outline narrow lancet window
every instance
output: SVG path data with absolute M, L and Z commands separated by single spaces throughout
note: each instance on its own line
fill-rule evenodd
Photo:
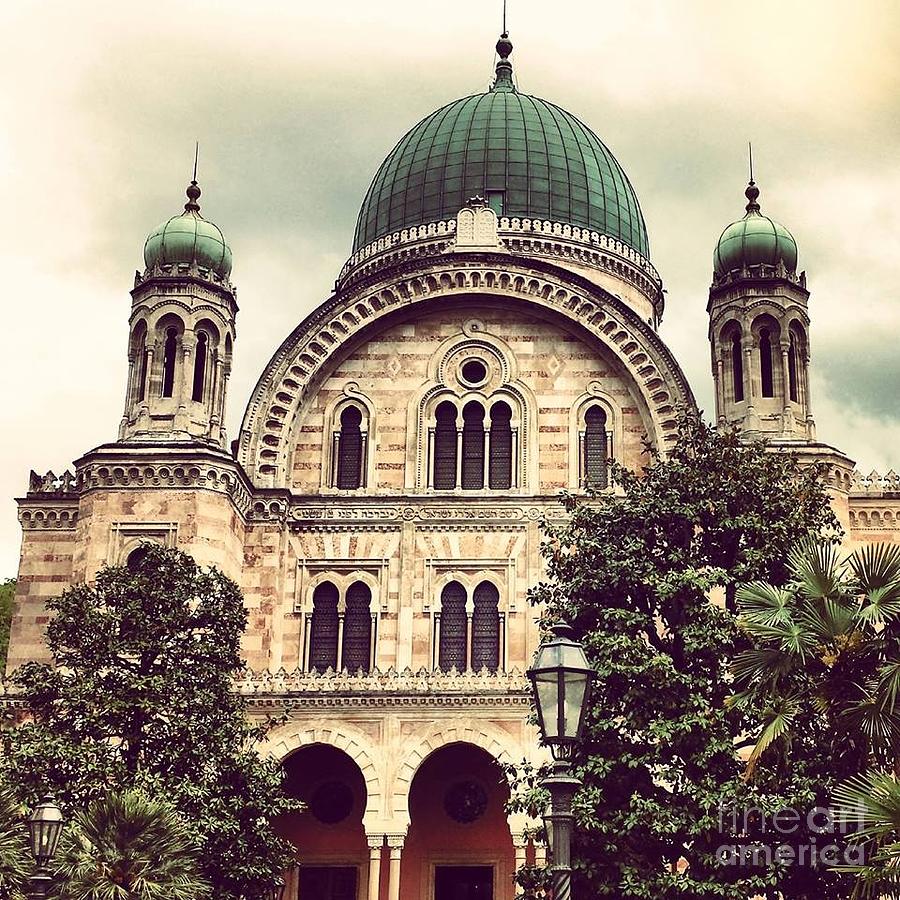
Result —
M 491 420 L 489 456 L 489 487 L 494 490 L 506 490 L 512 487 L 513 436 L 510 423 L 512 414 L 509 405 L 503 401 L 499 401 L 492 406 L 490 416 Z
M 363 454 L 362 413 L 356 406 L 348 406 L 340 415 L 340 430 L 337 448 L 337 475 L 336 479 L 337 487 L 341 489 L 358 489 L 363 482 L 364 452 Z
M 798 389 L 797 347 L 795 336 L 791 334 L 788 355 L 789 393 L 789 400 L 797 403 L 799 394 Z
M 327 668 L 336 669 L 337 665 L 338 633 L 338 588 L 329 582 L 324 582 L 316 587 L 313 596 L 313 610 L 311 622 L 309 657 L 309 667 L 323 673 Z
M 743 367 L 743 359 L 741 341 L 741 336 L 736 332 L 732 337 L 731 355 L 732 369 L 732 375 L 735 401 L 740 402 L 744 400 Z
M 444 400 L 436 409 L 436 425 L 434 433 L 433 467 L 433 483 L 435 488 L 441 490 L 451 490 L 456 487 L 457 453 L 457 410 L 453 403 Z
M 484 668 L 496 673 L 499 666 L 500 652 L 500 637 L 499 594 L 496 587 L 491 583 L 486 581 L 479 584 L 474 591 L 474 606 L 472 626 L 472 669 L 477 672 Z
M 202 402 L 204 393 L 207 358 L 208 355 L 207 350 L 208 338 L 206 333 L 202 331 L 197 334 L 197 342 L 195 353 L 192 394 L 192 400 L 198 402 Z
M 462 488 L 466 490 L 478 490 L 484 488 L 484 462 L 485 444 L 484 409 L 482 405 L 476 401 L 471 401 L 463 408 L 462 467 Z
M 372 632 L 371 589 L 363 582 L 356 582 L 348 588 L 346 596 L 346 608 L 343 633 L 342 650 L 342 668 L 354 673 L 361 671 L 368 672 L 371 667 L 371 640 Z
M 760 333 L 759 345 L 760 363 L 761 392 L 763 397 L 774 397 L 773 365 L 771 340 L 768 329 L 763 329 Z
M 599 406 L 593 405 L 586 411 L 583 450 L 583 478 L 585 486 L 591 488 L 606 488 L 608 484 L 608 438 L 606 426 L 607 420 L 606 412 Z
M 439 640 L 439 668 L 445 671 L 454 668 L 460 672 L 467 669 L 467 647 L 468 639 L 467 630 L 466 591 L 460 583 L 454 581 L 445 586 L 441 595 L 440 635 Z
M 166 333 L 166 337 L 164 349 L 162 397 L 172 397 L 174 388 L 175 370 L 178 346 L 177 335 L 177 329 L 173 328 L 169 328 Z

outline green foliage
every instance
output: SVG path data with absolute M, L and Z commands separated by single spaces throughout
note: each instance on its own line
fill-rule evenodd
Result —
M 816 797 L 807 780 L 770 798 L 743 781 L 735 744 L 750 710 L 725 703 L 731 691 L 730 659 L 746 645 L 733 613 L 737 585 L 764 578 L 780 584 L 786 575 L 783 560 L 799 534 L 838 529 L 816 468 L 802 468 L 791 454 L 771 453 L 762 444 L 743 445 L 734 433 L 717 433 L 693 416 L 683 420 L 677 445 L 664 457 L 653 451 L 643 474 L 613 465 L 614 494 L 596 494 L 587 503 L 566 496 L 567 521 L 547 527 L 546 555 L 549 579 L 532 590 L 531 602 L 546 605 L 545 620 L 563 620 L 573 626 L 599 676 L 584 741 L 574 765 L 585 785 L 574 798 L 578 826 L 574 848 L 580 892 L 584 896 L 626 898 L 745 898 L 755 893 L 773 898 L 784 876 L 773 869 L 720 866 L 715 851 L 730 839 L 720 823 L 720 810 L 747 803 L 763 808 Z
M 785 765 L 799 757 L 818 764 L 822 783 L 833 786 L 836 807 L 851 817 L 861 816 L 872 859 L 869 864 L 848 870 L 859 874 L 853 897 L 877 897 L 900 886 L 896 873 L 900 864 L 900 788 L 895 779 L 900 753 L 900 546 L 868 544 L 842 561 L 836 546 L 810 539 L 797 545 L 788 555 L 788 583 L 780 589 L 764 583 L 750 584 L 737 592 L 742 625 L 755 646 L 738 654 L 733 665 L 737 690 L 732 705 L 757 704 L 764 711 L 747 771 L 754 777 L 762 764 Z M 815 748 L 804 746 L 811 734 L 816 736 Z
M 5 671 L 9 643 L 10 629 L 13 611 L 16 582 L 13 578 L 0 583 L 0 671 Z
M 224 900 L 262 897 L 292 859 L 291 847 L 275 834 L 269 819 L 297 806 L 282 793 L 282 768 L 274 761 L 261 759 L 253 746 L 266 729 L 249 724 L 242 698 L 232 691 L 232 678 L 241 668 L 240 643 L 247 616 L 238 587 L 215 569 L 203 570 L 183 553 L 146 544 L 146 554 L 133 572 L 126 567 L 102 569 L 94 583 L 77 585 L 47 603 L 53 615 L 45 636 L 55 664 L 26 663 L 14 675 L 35 718 L 4 734 L 4 755 L 10 779 L 22 800 L 32 803 L 49 788 L 69 813 L 113 793 L 136 788 L 171 803 L 192 829 L 202 851 L 202 873 Z
M 140 791 L 132 790 L 113 794 L 92 803 L 87 810 L 78 813 L 64 834 L 54 867 L 61 900 L 207 900 L 213 892 L 199 870 L 200 849 L 185 824 L 169 804 L 149 798 Z
M 3 785 L 0 789 L 0 900 L 23 900 L 27 886 L 27 880 L 32 871 L 33 863 L 27 841 L 27 828 L 24 812 L 7 786 Z

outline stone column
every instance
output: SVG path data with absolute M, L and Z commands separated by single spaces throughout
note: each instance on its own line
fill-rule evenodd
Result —
M 390 854 L 388 890 L 388 900 L 399 900 L 400 894 L 400 877 L 402 850 L 405 840 L 405 834 L 387 834 L 386 839 Z
M 384 835 L 379 834 L 375 835 L 366 835 L 370 853 L 369 861 L 368 884 L 368 900 L 380 900 L 380 881 L 381 871 L 382 849 L 384 842 Z
M 521 869 L 527 865 L 527 851 L 528 839 L 526 835 L 522 833 L 515 833 L 512 835 L 515 851 L 515 865 L 514 874 L 517 875 Z

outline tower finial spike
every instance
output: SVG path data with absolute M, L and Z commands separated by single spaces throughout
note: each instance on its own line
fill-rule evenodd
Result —
M 750 184 L 754 183 L 753 165 L 752 142 L 748 142 L 749 154 L 749 164 Z
M 496 45 L 496 51 L 500 58 L 497 63 L 495 78 L 490 90 L 512 92 L 516 90 L 513 78 L 513 68 L 509 58 L 513 50 L 513 45 L 509 38 L 506 25 L 507 3 L 503 1 L 503 31 Z
M 197 181 L 197 174 L 199 154 L 199 140 L 195 144 L 195 154 L 192 180 L 186 191 L 188 202 L 184 205 L 185 212 L 198 213 L 201 208 L 197 202 L 201 194 Z
M 748 142 L 749 158 L 749 182 L 745 191 L 745 195 L 748 201 L 746 208 L 747 215 L 760 213 L 760 206 L 758 202 L 758 198 L 760 192 L 754 180 L 752 147 L 752 143 Z
M 193 176 L 192 181 L 195 185 L 197 182 L 197 176 L 199 153 L 199 141 L 195 141 L 195 157 L 193 169 Z
M 507 0 L 503 0 L 503 26 L 502 31 L 503 35 L 508 34 L 507 25 Z

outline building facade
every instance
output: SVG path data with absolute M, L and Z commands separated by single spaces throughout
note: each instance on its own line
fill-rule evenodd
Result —
M 31 474 L 28 492 L 18 503 L 23 539 L 8 667 L 44 657 L 45 600 L 108 565 L 121 565 L 147 539 L 182 549 L 202 564 L 216 565 L 242 587 L 250 617 L 244 648 L 248 670 L 238 686 L 256 711 L 288 713 L 265 749 L 285 762 L 289 787 L 308 804 L 308 811 L 278 824 L 299 848 L 288 889 L 292 900 L 512 900 L 515 868 L 544 854 L 525 837 L 532 823 L 503 811 L 507 792 L 499 764 L 539 758 L 524 675 L 539 638 L 527 590 L 542 577 L 541 518 L 560 515 L 559 492 L 606 488 L 609 459 L 640 469 L 645 441 L 665 452 L 675 437 L 680 412 L 695 407 L 691 388 L 657 331 L 665 310 L 661 278 L 652 265 L 639 201 L 621 166 L 592 131 L 567 111 L 515 88 L 509 38 L 502 35 L 492 89 L 443 106 L 410 130 L 379 168 L 360 211 L 353 249 L 331 295 L 284 340 L 259 378 L 235 441 L 226 439 L 224 423 L 238 312 L 228 245 L 220 229 L 201 215 L 197 181 L 188 186 L 186 208 L 149 235 L 131 296 L 124 409 L 117 439 L 86 452 L 64 476 Z M 750 181 L 745 215 L 725 230 L 715 249 L 709 332 L 718 421 L 827 463 L 835 507 L 852 540 L 894 540 L 900 529 L 900 479 L 861 475 L 841 452 L 817 440 L 809 388 L 808 290 L 791 233 L 761 213 L 758 188 Z

